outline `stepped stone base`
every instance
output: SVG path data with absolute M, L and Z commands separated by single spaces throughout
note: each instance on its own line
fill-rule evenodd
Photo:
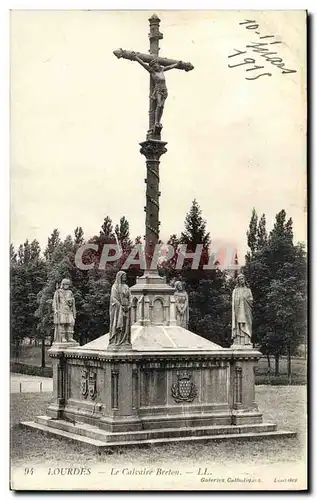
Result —
M 115 349 L 109 349 L 109 333 L 83 346 L 54 344 L 48 353 L 52 356 L 53 376 L 53 397 L 47 409 L 46 416 L 38 416 L 34 422 L 23 422 L 24 426 L 51 434 L 57 437 L 68 438 L 100 449 L 115 446 L 158 444 L 162 443 L 227 439 L 243 439 L 293 436 L 294 433 L 277 431 L 275 424 L 264 424 L 255 400 L 254 368 L 261 354 L 250 347 L 224 348 L 175 324 L 175 307 L 172 289 L 158 276 L 143 276 L 131 290 L 135 306 L 130 345 Z
M 63 420 L 55 420 L 46 416 L 36 417 L 35 422 L 21 422 L 22 427 L 32 428 L 41 432 L 49 432 L 52 436 L 73 440 L 100 450 L 113 447 L 122 447 L 134 445 L 138 445 L 191 442 L 196 441 L 202 442 L 216 440 L 244 440 L 270 438 L 291 437 L 295 437 L 296 433 L 288 431 L 278 431 L 275 424 L 264 424 L 242 425 L 235 426 L 227 425 L 196 427 L 165 428 L 158 430 L 145 430 L 127 433 L 123 432 L 107 432 L 90 425 L 74 422 L 74 423 Z

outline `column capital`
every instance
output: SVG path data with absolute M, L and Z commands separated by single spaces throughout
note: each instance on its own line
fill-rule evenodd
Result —
M 145 156 L 147 160 L 154 160 L 159 161 L 162 154 L 166 153 L 168 149 L 164 146 L 168 143 L 160 140 L 150 139 L 149 139 L 145 141 L 140 143 L 141 148 L 140 149 L 140 153 L 144 155 Z

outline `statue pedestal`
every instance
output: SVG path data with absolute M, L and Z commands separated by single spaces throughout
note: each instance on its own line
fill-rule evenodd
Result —
M 176 289 L 166 284 L 165 278 L 160 277 L 157 273 L 148 274 L 138 278 L 136 284 L 130 288 L 132 296 L 131 322 L 138 325 L 155 325 L 176 326 L 176 317 L 174 293 Z
M 65 371 L 66 371 L 66 363 L 64 353 L 67 349 L 79 347 L 79 343 L 74 340 L 70 342 L 54 342 L 48 352 L 49 356 L 52 357 L 53 381 L 53 396 L 47 411 L 48 415 L 53 418 L 61 418 L 65 405 L 65 396 L 67 391 L 66 384 L 67 379 Z
M 108 350 L 109 333 L 81 347 L 76 346 L 65 349 L 50 349 L 54 368 L 54 399 L 48 408 L 47 415 L 37 417 L 34 422 L 24 422 L 24 425 L 91 445 L 100 449 L 108 447 L 136 444 L 226 439 L 246 439 L 295 435 L 290 432 L 277 431 L 275 423 L 264 423 L 255 401 L 254 368 L 261 354 L 253 349 L 243 349 L 223 348 L 179 326 L 160 324 L 142 324 L 136 321 L 131 331 L 132 350 Z
M 109 333 L 83 346 L 76 344 L 54 344 L 49 352 L 53 363 L 53 400 L 48 408 L 46 416 L 40 416 L 25 425 L 95 446 L 99 448 L 135 444 L 204 440 L 288 436 L 295 433 L 277 431 L 274 423 L 264 423 L 255 401 L 255 386 L 254 367 L 262 354 L 249 346 L 234 345 L 230 348 L 223 348 L 181 327 L 176 324 L 174 288 L 170 286 L 156 273 L 148 272 L 132 287 L 131 345 L 109 345 Z
M 74 347 L 79 347 L 79 343 L 73 339 L 72 341 L 54 342 L 48 352 L 50 354 L 51 352 L 58 351 L 62 351 L 69 348 Z
M 238 344 L 234 343 L 231 345 L 231 349 L 239 350 L 252 349 L 253 349 L 253 348 L 252 344 Z
M 110 351 L 124 351 L 122 352 L 131 351 L 132 349 L 132 344 L 114 345 L 110 345 L 108 344 L 107 350 Z

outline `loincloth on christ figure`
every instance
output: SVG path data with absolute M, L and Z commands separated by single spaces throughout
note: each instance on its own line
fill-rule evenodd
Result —
M 166 86 L 164 82 L 157 82 L 154 87 L 153 92 L 150 98 L 155 100 L 157 99 L 157 95 L 160 94 L 165 100 L 168 96 L 168 92 Z

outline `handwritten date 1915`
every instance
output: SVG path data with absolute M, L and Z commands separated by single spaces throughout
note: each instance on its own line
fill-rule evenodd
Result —
M 253 65 L 255 66 L 251 67 L 245 68 L 246 73 L 247 72 L 264 69 L 264 66 L 260 66 L 255 64 L 255 59 L 248 57 L 247 57 L 243 59 L 243 62 L 239 62 L 236 64 L 228 64 L 228 68 L 233 68 L 241 66 Z M 255 74 L 251 74 L 255 76 L 253 76 L 245 77 L 246 80 L 256 80 L 262 76 L 267 76 L 271 77 L 272 75 L 271 73 L 265 72 L 266 73 Z M 232 58 L 236 56 L 240 56 L 247 53 L 247 51 L 241 51 L 237 49 L 232 49 L 237 53 L 229 55 L 228 58 Z

